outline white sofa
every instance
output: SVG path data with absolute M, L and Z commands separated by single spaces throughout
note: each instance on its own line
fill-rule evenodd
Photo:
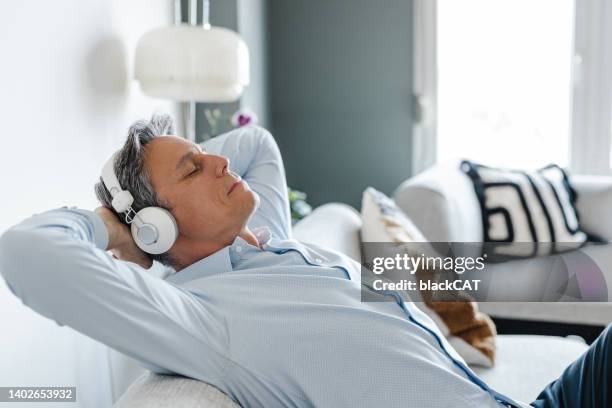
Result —
M 535 336 L 502 336 L 498 337 L 498 352 L 497 362 L 494 368 L 476 370 L 489 384 L 500 391 L 520 400 L 527 401 L 534 399 L 542 388 L 559 376 L 565 367 L 582 353 L 587 347 L 583 342 L 559 337 Z M 131 408 L 194 407 L 220 408 L 237 407 L 229 398 L 213 387 L 198 381 L 180 377 L 163 376 L 145 372 L 132 384 L 115 405 L 116 408 Z M 315 243 L 333 248 L 359 260 L 361 254 L 359 235 L 361 220 L 356 210 L 344 204 L 331 203 L 318 208 L 309 216 L 295 226 L 293 232 L 294 237 L 302 241 Z M 134 365 L 115 355 L 115 368 L 119 363 L 123 366 L 113 371 L 117 374 L 129 367 L 134 370 Z M 124 381 L 131 381 L 138 372 L 137 370 L 123 376 Z M 116 389 L 124 389 L 128 384 L 115 382 Z
M 481 242 L 483 238 L 483 225 L 479 206 L 471 180 L 459 168 L 458 163 L 451 162 L 435 166 L 401 184 L 393 194 L 394 200 L 431 242 Z M 606 326 L 612 321 L 612 303 L 603 302 L 575 303 L 560 302 L 556 303 L 504 302 L 487 302 L 479 304 L 481 310 L 495 317 L 515 319 Z M 579 198 L 576 204 L 580 219 L 580 224 L 588 232 L 612 242 L 612 177 L 600 176 L 575 176 L 570 178 Z M 552 257 L 540 257 L 527 260 L 519 260 L 488 266 L 487 271 L 496 272 L 495 290 L 508 294 L 514 280 L 538 272 L 547 266 L 547 262 L 553 261 Z M 580 250 L 594 261 L 603 272 L 607 282 L 612 282 L 612 245 L 588 245 Z M 608 299 L 612 299 L 612 285 L 608 285 Z

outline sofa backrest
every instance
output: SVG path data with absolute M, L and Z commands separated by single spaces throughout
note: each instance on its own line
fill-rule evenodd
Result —
M 397 204 L 415 224 L 430 242 L 482 242 L 483 236 L 483 227 L 481 213 L 477 198 L 471 181 L 466 174 L 461 171 L 457 162 L 437 165 L 407 180 L 400 185 L 393 194 L 393 198 Z
M 583 230 L 606 240 L 612 242 L 612 219 L 611 215 L 612 207 L 612 177 L 608 176 L 593 176 L 578 175 L 574 176 L 570 176 L 570 180 L 577 193 L 577 200 L 576 204 L 580 225 Z
M 361 263 L 360 230 L 362 224 L 359 212 L 349 205 L 340 203 L 328 203 L 316 208 L 310 215 L 299 222 L 293 228 L 293 237 L 303 242 L 312 243 L 320 246 L 338 251 Z
M 483 228 L 481 212 L 472 182 L 467 175 L 460 170 L 458 161 L 437 165 L 403 182 L 394 192 L 393 197 L 397 204 L 415 224 L 430 242 L 483 242 Z M 612 176 L 596 176 L 570 175 L 570 181 L 577 193 L 578 199 L 576 205 L 582 230 L 612 242 L 612 219 L 609 215 L 612 204 Z

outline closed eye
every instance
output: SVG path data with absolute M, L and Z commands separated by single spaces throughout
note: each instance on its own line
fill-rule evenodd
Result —
M 189 173 L 188 174 L 186 177 L 190 177 L 194 175 L 199 171 L 199 167 L 195 167 L 194 170 Z
M 192 157 L 192 164 L 194 165 L 194 169 L 192 170 L 184 176 L 184 179 L 187 179 L 195 175 L 201 170 L 202 166 L 201 164 L 196 165 L 197 162 L 195 162 Z M 203 150 L 200 145 L 195 145 L 196 147 L 196 155 L 199 154 L 205 154 Z

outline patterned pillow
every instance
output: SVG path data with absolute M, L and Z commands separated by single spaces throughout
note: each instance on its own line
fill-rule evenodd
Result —
M 420 231 L 395 203 L 395 202 L 383 193 L 378 191 L 369 186 L 363 193 L 362 200 L 362 229 L 361 233 L 363 242 L 426 242 L 427 240 Z
M 579 247 L 587 241 L 587 234 L 580 229 L 577 211 L 575 206 L 576 194 L 565 171 L 557 165 L 551 165 L 536 171 L 526 171 L 492 168 L 465 160 L 461 162 L 461 170 L 467 174 L 473 183 L 475 192 L 480 204 L 484 231 L 484 242 L 487 243 L 489 255 L 497 255 L 501 261 L 506 257 L 525 257 L 548 254 Z
M 457 297 L 458 301 L 433 301 L 430 293 L 420 292 L 422 301 L 414 303 L 431 318 L 448 341 L 468 364 L 489 367 L 493 365 L 495 357 L 495 340 L 496 330 L 493 321 L 486 315 L 478 310 L 477 303 L 466 297 L 461 296 Z M 426 242 L 424 235 L 388 196 L 370 187 L 364 191 L 362 199 L 362 224 L 361 237 L 363 245 L 363 257 L 365 261 L 381 254 L 367 253 L 373 248 L 366 243 L 393 243 L 394 247 L 402 243 Z M 429 243 L 419 247 L 424 251 L 431 253 L 435 251 Z M 410 245 L 410 251 L 414 250 L 414 245 Z M 395 253 L 395 249 L 389 252 Z

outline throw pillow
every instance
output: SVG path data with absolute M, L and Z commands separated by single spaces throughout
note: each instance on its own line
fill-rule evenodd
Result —
M 464 296 L 460 296 L 458 301 L 432 301 L 430 293 L 421 292 L 422 302 L 414 303 L 431 318 L 449 342 L 468 364 L 485 366 L 489 367 L 493 365 L 495 357 L 495 338 L 496 332 L 494 323 L 488 316 L 478 311 L 477 303 Z M 391 243 L 395 245 L 405 243 L 426 242 L 425 237 L 406 215 L 397 206 L 393 200 L 370 186 L 363 192 L 361 213 L 362 217 L 362 226 L 361 235 L 362 243 L 367 243 L 363 247 L 363 254 L 365 260 L 382 254 L 368 254 L 368 243 Z M 432 246 L 423 247 L 424 251 L 433 251 Z M 417 273 L 427 273 L 425 270 Z
M 489 250 L 489 261 L 549 254 L 579 247 L 587 241 L 587 234 L 580 229 L 577 211 L 575 206 L 576 194 L 565 171 L 557 165 L 551 165 L 536 171 L 507 170 L 489 167 L 465 160 L 461 162 L 461 170 L 467 174 L 473 183 L 475 192 L 481 208 L 484 238 Z

